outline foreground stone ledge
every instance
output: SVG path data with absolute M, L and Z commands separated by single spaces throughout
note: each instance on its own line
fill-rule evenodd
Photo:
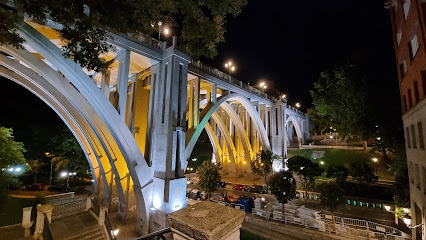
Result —
M 244 219 L 245 213 L 239 210 L 232 208 L 223 206 L 219 204 L 207 201 L 189 205 L 185 208 L 168 215 L 168 219 L 171 225 L 173 232 L 173 238 L 176 239 L 217 240 L 224 240 L 239 239 L 239 231 Z

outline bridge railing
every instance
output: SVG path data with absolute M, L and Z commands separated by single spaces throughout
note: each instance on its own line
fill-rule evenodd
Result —
M 249 91 L 269 100 L 276 101 L 277 99 L 271 96 L 270 96 L 256 88 L 244 83 L 229 75 L 204 63 L 200 61 L 196 61 L 192 60 L 191 63 L 192 66 L 197 68 L 209 74 L 222 80 L 230 83 L 234 85 Z
M 87 198 L 83 198 L 81 199 L 80 199 L 70 202 L 59 204 L 54 205 L 54 207 L 52 213 L 52 217 L 56 217 L 67 214 L 74 213 L 87 210 L 86 209 Z
M 143 44 L 144 45 L 151 48 L 155 50 L 160 50 L 162 42 L 156 39 L 141 33 L 139 34 L 131 34 L 131 36 L 130 36 L 126 34 L 118 34 L 122 37 L 126 38 L 130 40 L 136 40 Z

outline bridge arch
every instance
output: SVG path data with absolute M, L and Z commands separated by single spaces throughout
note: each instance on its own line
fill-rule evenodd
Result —
M 153 174 L 153 170 L 149 168 L 141 152 L 124 122 L 121 122 L 117 112 L 82 69 L 81 67 L 70 59 L 65 59 L 62 55 L 62 51 L 41 34 L 26 23 L 21 23 L 19 33 L 26 40 L 26 44 L 41 55 L 64 75 L 61 75 L 33 54 L 25 50 L 19 50 L 9 46 L 1 46 L 0 49 L 25 64 L 25 66 L 2 55 L 0 62 L 5 69 L 2 75 L 20 83 L 48 104 L 64 120 L 78 140 L 87 156 L 92 169 L 100 167 L 102 178 L 105 186 L 105 171 L 109 167 L 113 173 L 119 200 L 119 214 L 126 215 L 128 199 L 124 194 L 122 182 L 128 175 L 132 178 L 128 182 L 132 186 L 135 196 L 138 214 L 139 233 L 147 233 L 149 229 L 149 210 L 153 200 L 149 196 Z
M 185 150 L 187 159 L 191 154 L 193 149 L 204 127 L 208 121 L 219 107 L 222 107 L 228 114 L 235 123 L 241 137 L 245 138 L 242 139 L 245 152 L 252 158 L 253 152 L 252 154 L 251 146 L 245 133 L 240 120 L 233 109 L 227 102 L 232 100 L 240 103 L 246 110 L 253 121 L 256 131 L 259 133 L 261 142 L 263 149 L 271 149 L 268 137 L 265 129 L 258 113 L 250 101 L 243 96 L 235 93 L 225 95 L 218 98 L 215 104 L 211 103 L 207 103 L 206 107 L 201 111 L 200 116 L 201 121 L 196 128 L 192 128 L 188 130 L 187 135 L 187 145 Z
M 296 117 L 292 116 L 293 115 L 288 115 L 285 124 L 285 130 L 287 131 L 291 130 L 289 128 L 289 123 L 291 122 L 294 127 L 294 128 L 296 132 L 297 138 L 300 144 L 301 143 L 304 141 L 304 136 L 302 131 L 301 126 L 299 122 Z M 285 140 L 289 142 L 291 140 L 288 138 L 288 134 L 286 134 L 286 138 Z

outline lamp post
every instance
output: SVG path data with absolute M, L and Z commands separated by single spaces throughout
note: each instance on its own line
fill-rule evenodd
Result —
M 268 87 L 267 86 L 265 82 L 261 82 L 260 85 L 261 88 L 264 93 L 266 91 L 264 90 Z
M 161 38 L 162 26 L 164 24 L 160 21 L 157 23 L 158 27 L 158 39 L 160 42 Z M 170 31 L 168 28 L 169 27 L 164 27 L 163 30 L 164 31 L 164 35 L 168 35 Z M 155 28 L 154 24 L 151 24 L 151 27 Z
M 69 183 L 69 179 L 71 176 L 75 176 L 76 174 L 76 172 L 69 173 L 65 171 L 66 172 L 62 172 L 61 175 L 63 177 L 67 177 L 66 190 L 68 193 Z
M 54 155 L 53 155 L 49 152 L 45 152 L 46 157 L 50 157 L 51 158 L 50 163 L 50 176 L 49 181 L 49 185 L 50 187 L 52 182 L 53 166 L 53 159 Z
M 235 71 L 235 66 L 232 66 L 232 62 L 230 60 L 229 62 L 225 64 L 225 66 L 228 70 L 228 74 L 229 76 L 231 72 Z
M 295 105 L 297 109 L 299 109 L 301 105 L 299 104 L 301 103 L 296 103 Z
M 378 175 L 378 171 L 377 167 L 378 163 L 378 159 L 376 158 L 372 158 L 372 160 L 375 164 L 376 173 L 376 177 Z
M 324 161 L 320 161 L 321 166 L 323 166 L 324 165 Z M 325 180 L 324 177 L 324 170 L 322 173 L 323 180 Z
M 192 170 L 196 168 L 195 163 L 197 160 L 197 158 L 193 158 L 192 160 L 193 164 L 193 168 L 191 168 L 191 171 L 194 171 Z

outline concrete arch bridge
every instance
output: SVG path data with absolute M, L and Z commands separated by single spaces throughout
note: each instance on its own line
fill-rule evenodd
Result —
M 138 233 L 143 234 L 163 228 L 167 225 L 166 215 L 187 206 L 185 170 L 187 161 L 202 131 L 206 130 L 213 145 L 215 161 L 221 161 L 230 174 L 241 176 L 250 171 L 249 161 L 262 149 L 271 149 L 274 153 L 286 156 L 287 146 L 295 142 L 301 145 L 309 136 L 309 118 L 303 113 L 287 105 L 279 99 L 275 99 L 217 70 L 197 62 L 191 61 L 191 57 L 178 50 L 174 44 L 170 46 L 143 35 L 130 37 L 124 34 L 113 36 L 111 42 L 117 49 L 104 57 L 114 62 L 110 70 L 103 72 L 90 72 L 71 60 L 63 57 L 61 47 L 64 43 L 60 38 L 55 24 L 40 25 L 28 19 L 19 25 L 19 33 L 26 41 L 24 49 L 18 49 L 5 45 L 0 47 L 0 75 L 21 85 L 36 95 L 53 109 L 69 127 L 79 142 L 86 156 L 93 174 L 94 188 L 99 202 L 109 205 L 110 211 L 117 211 L 122 221 L 135 221 Z

